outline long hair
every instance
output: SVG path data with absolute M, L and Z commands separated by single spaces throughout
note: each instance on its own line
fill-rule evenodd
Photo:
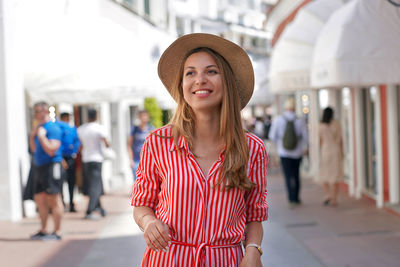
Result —
M 215 186 L 221 185 L 226 189 L 238 188 L 244 190 L 250 190 L 254 185 L 247 176 L 246 166 L 249 158 L 249 150 L 241 120 L 239 90 L 238 85 L 233 72 L 230 66 L 222 56 L 216 52 L 208 48 L 201 47 L 190 51 L 186 55 L 177 73 L 173 86 L 173 96 L 177 101 L 177 108 L 170 122 L 172 129 L 172 135 L 176 146 L 180 136 L 183 136 L 187 141 L 190 148 L 192 148 L 195 129 L 195 115 L 192 109 L 184 99 L 182 85 L 184 63 L 189 56 L 195 53 L 202 52 L 208 53 L 215 61 L 220 71 L 223 87 L 220 121 L 219 137 L 224 140 L 225 146 L 225 157 L 223 162 L 221 178 Z
M 323 110 L 323 113 L 321 121 L 322 123 L 326 123 L 329 124 L 333 118 L 333 113 L 334 113 L 332 108 L 328 107 Z

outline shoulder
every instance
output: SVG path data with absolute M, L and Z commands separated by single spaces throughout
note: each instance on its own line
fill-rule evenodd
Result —
M 160 128 L 154 129 L 156 130 L 151 131 L 147 137 L 147 139 L 154 140 L 167 140 L 172 139 L 172 129 L 171 125 L 167 125 Z
M 77 127 L 77 131 L 81 131 L 85 128 L 86 124 L 83 124 Z
M 335 120 L 332 121 L 332 124 L 335 128 L 340 129 L 341 127 L 341 125 L 339 121 L 335 119 Z
M 160 128 L 154 129 L 150 134 L 154 135 L 158 135 L 164 137 L 172 137 L 172 129 L 171 125 L 166 125 Z
M 136 131 L 137 127 L 136 125 L 132 125 L 131 128 L 131 133 L 134 133 Z
M 173 142 L 171 126 L 167 125 L 165 126 L 154 130 L 148 134 L 144 143 L 144 147 L 149 147 L 152 149 L 150 150 L 158 151 L 168 149 L 170 148 Z
M 249 154 L 260 154 L 261 157 L 266 157 L 267 155 L 264 143 L 262 139 L 258 137 L 254 134 L 249 132 L 246 133 L 246 138 L 249 149 Z
M 43 126 L 47 131 L 61 131 L 61 126 L 56 122 L 48 121 L 50 122 L 46 122 Z

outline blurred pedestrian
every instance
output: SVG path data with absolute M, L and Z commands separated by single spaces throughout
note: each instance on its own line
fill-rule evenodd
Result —
M 243 130 L 240 111 L 248 102 L 252 94 L 254 85 L 254 75 L 251 62 L 245 51 L 234 43 L 214 35 L 197 33 L 182 36 L 170 45 L 161 57 L 158 67 L 159 77 L 178 105 L 170 124 L 155 131 L 146 138 L 138 169 L 138 178 L 134 184 L 132 202 L 135 220 L 144 233 L 144 237 L 147 244 L 142 266 L 249 266 L 256 267 L 261 266 L 261 244 L 263 233 L 262 221 L 267 220 L 266 185 L 267 154 L 261 139 L 254 135 Z M 244 256 L 241 244 L 243 239 L 245 246 Z
M 136 173 L 137 169 L 140 159 L 140 154 L 145 140 L 147 136 L 150 132 L 154 130 L 154 126 L 149 123 L 150 117 L 147 111 L 141 110 L 138 114 L 139 121 L 140 121 L 139 125 L 132 125 L 130 133 L 128 140 L 128 152 L 130 160 L 130 165 L 133 171 L 134 182 L 136 179 Z
M 272 116 L 268 114 L 267 114 L 265 119 L 264 122 L 264 138 L 265 140 L 269 140 L 269 133 L 272 122 Z
M 308 133 L 306 124 L 304 120 L 296 117 L 295 110 L 295 102 L 293 98 L 288 98 L 285 102 L 285 112 L 280 116 L 276 117 L 273 121 L 270 129 L 269 138 L 273 142 L 277 143 L 279 156 L 281 160 L 281 164 L 285 178 L 285 180 L 289 205 L 292 208 L 297 205 L 301 204 L 300 193 L 301 186 L 300 173 L 300 165 L 302 157 L 309 150 L 307 149 L 308 143 Z
M 63 134 L 62 142 L 62 146 L 63 164 L 66 171 L 65 173 L 65 177 L 68 184 L 69 200 L 69 212 L 76 212 L 75 205 L 73 199 L 76 180 L 76 158 L 80 145 L 80 140 L 79 140 L 76 127 L 70 125 L 70 114 L 66 112 L 60 113 L 60 120 L 58 122 Z
M 255 118 L 254 129 L 254 134 L 256 134 L 259 138 L 263 139 L 264 137 L 264 122 L 262 117 L 258 116 Z
M 337 198 L 339 186 L 338 182 L 342 180 L 344 176 L 343 165 L 343 158 L 344 156 L 342 140 L 342 136 L 340 124 L 337 120 L 333 119 L 334 112 L 332 108 L 328 107 L 324 109 L 321 121 L 319 125 L 320 158 L 319 175 L 318 180 L 323 186 L 325 192 L 325 196 L 323 202 L 324 205 L 330 205 L 337 206 Z
M 34 157 L 34 166 L 33 185 L 34 199 L 38 209 L 41 223 L 41 229 L 35 234 L 30 237 L 34 240 L 61 240 L 60 230 L 62 217 L 62 203 L 61 199 L 62 175 L 63 170 L 61 165 L 62 157 L 61 146 L 62 132 L 58 125 L 50 120 L 49 113 L 49 107 L 47 103 L 43 102 L 38 102 L 33 107 L 34 113 L 34 117 L 38 123 L 37 127 L 34 127 L 30 133 L 29 144 Z M 54 229 L 52 233 L 47 233 L 47 222 L 50 209 L 54 223 Z
M 102 151 L 102 145 L 108 148 L 110 146 L 107 136 L 105 127 L 97 122 L 97 111 L 94 109 L 88 109 L 88 123 L 82 125 L 78 127 L 78 135 L 81 142 L 82 149 L 83 185 L 83 193 L 89 196 L 89 201 L 85 217 L 85 219 L 99 219 L 99 216 L 93 213 L 95 211 L 99 211 L 102 217 L 106 216 L 106 212 L 102 206 L 101 207 L 100 196 L 104 194 L 102 178 L 102 163 L 104 159 Z

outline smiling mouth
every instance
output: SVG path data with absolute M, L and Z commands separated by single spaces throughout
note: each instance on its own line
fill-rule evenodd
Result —
M 194 94 L 209 94 L 213 91 L 211 90 L 198 90 L 194 92 L 192 93 Z

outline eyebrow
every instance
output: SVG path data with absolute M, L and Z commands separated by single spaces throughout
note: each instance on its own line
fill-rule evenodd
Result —
M 218 66 L 216 65 L 209 65 L 205 67 L 208 68 L 214 67 L 218 68 Z M 196 68 L 192 66 L 188 66 L 184 69 L 194 69 Z

